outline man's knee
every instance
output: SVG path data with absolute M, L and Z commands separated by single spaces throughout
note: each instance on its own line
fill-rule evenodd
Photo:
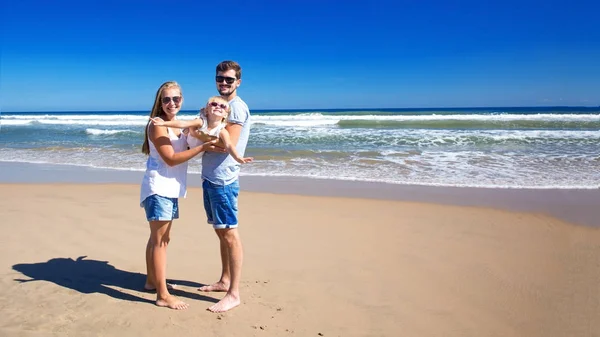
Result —
M 229 245 L 233 245 L 237 243 L 239 240 L 238 234 L 236 229 L 218 229 L 216 234 L 220 236 L 218 237 Z

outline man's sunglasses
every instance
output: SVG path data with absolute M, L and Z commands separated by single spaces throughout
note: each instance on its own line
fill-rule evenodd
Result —
M 229 107 L 225 104 L 220 103 L 222 104 L 220 104 L 214 101 L 212 102 L 209 103 L 209 104 L 214 107 L 218 107 L 217 106 L 221 108 L 222 109 L 226 110 Z
M 228 84 L 231 84 L 235 82 L 236 80 L 237 79 L 233 77 L 217 76 L 216 75 L 216 79 L 215 77 L 217 83 L 220 83 L 224 81 Z
M 161 100 L 163 105 L 164 104 L 168 104 L 172 101 L 171 100 L 176 104 L 179 104 L 181 101 L 182 97 L 180 96 L 174 96 L 172 97 L 163 97 Z

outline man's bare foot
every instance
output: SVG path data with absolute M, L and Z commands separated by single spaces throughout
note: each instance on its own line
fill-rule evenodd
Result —
M 220 281 L 210 285 L 206 285 L 199 288 L 198 287 L 198 291 L 205 292 L 227 292 L 229 289 L 229 285 L 227 285 Z
M 157 306 L 166 307 L 177 310 L 183 310 L 188 308 L 189 306 L 188 304 L 178 299 L 174 296 L 170 295 L 164 299 L 159 299 L 155 302 Z
M 227 311 L 239 305 L 240 304 L 240 300 L 239 296 L 234 296 L 231 294 L 227 294 L 226 296 L 217 303 L 207 309 L 208 310 L 215 313 L 218 313 Z

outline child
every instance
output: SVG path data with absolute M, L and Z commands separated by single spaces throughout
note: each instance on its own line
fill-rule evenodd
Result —
M 180 128 L 198 128 L 205 141 L 218 137 L 223 143 L 228 153 L 240 164 L 248 163 L 254 160 L 252 157 L 241 157 L 231 142 L 229 132 L 224 128 L 227 124 L 227 119 L 230 109 L 228 102 L 219 96 L 214 96 L 209 99 L 203 113 L 200 114 L 199 118 L 189 121 L 173 120 L 169 121 L 165 121 L 156 118 L 152 118 L 153 124 L 157 126 Z

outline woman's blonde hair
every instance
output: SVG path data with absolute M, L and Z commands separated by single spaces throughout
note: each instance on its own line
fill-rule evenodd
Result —
M 181 97 L 182 95 L 181 88 L 177 82 L 173 81 L 169 81 L 162 84 L 159 88 L 156 93 L 154 104 L 150 114 L 150 118 L 159 117 L 163 116 L 165 114 L 162 108 L 162 94 L 165 89 L 175 88 L 179 89 Z M 145 135 L 144 142 L 142 146 L 142 153 L 149 155 L 150 151 L 149 150 L 148 127 L 151 122 L 150 119 L 146 126 L 145 131 Z
M 227 105 L 228 109 L 227 107 L 226 113 L 223 117 L 222 121 L 220 122 L 225 123 L 227 123 L 227 120 L 229 115 L 231 111 L 231 106 L 230 108 L 229 102 L 220 96 L 212 96 L 214 97 L 210 97 L 207 101 L 207 106 L 210 102 L 215 101 L 219 101 Z

